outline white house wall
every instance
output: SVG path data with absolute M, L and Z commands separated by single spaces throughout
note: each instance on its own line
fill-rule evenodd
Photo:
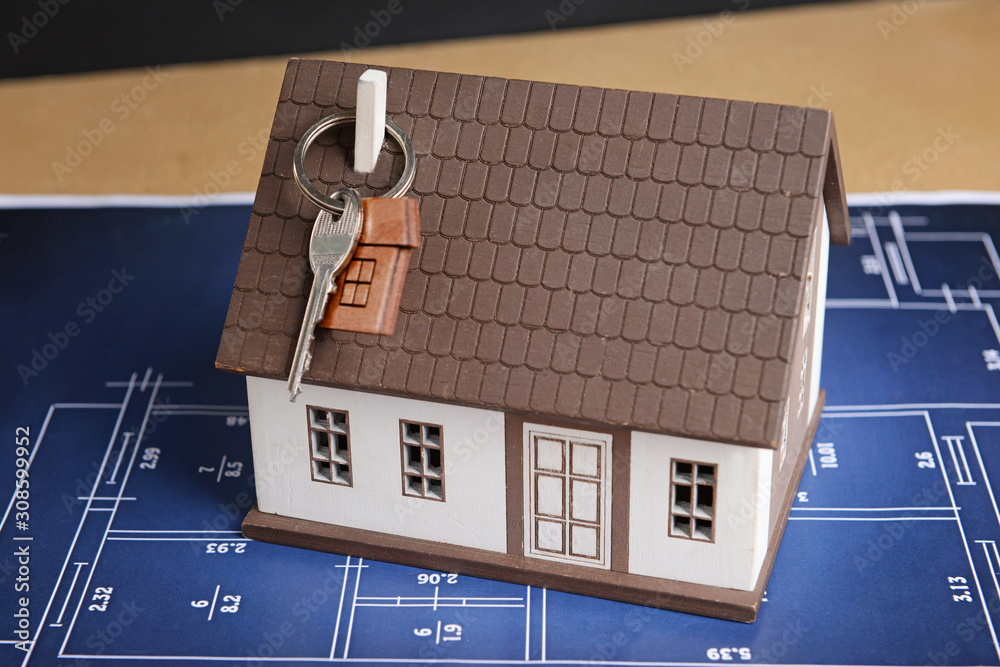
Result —
M 506 552 L 506 496 L 504 454 L 504 416 L 498 412 L 304 384 L 302 393 L 292 404 L 284 381 L 247 377 L 258 507 L 263 512 L 398 535 L 496 551 Z M 403 495 L 399 419 L 442 425 L 445 502 Z M 311 477 L 310 447 L 306 411 L 310 404 L 349 413 L 352 487 L 314 481 Z
M 773 450 L 746 447 L 633 431 L 631 442 L 631 470 L 629 548 L 629 573 L 743 590 L 753 590 L 766 553 Z M 670 536 L 671 458 L 717 465 L 715 508 L 715 543 Z
M 820 226 L 819 267 L 815 277 L 816 282 L 815 309 L 815 320 L 811 358 L 810 381 L 810 392 L 809 415 L 813 414 L 819 396 L 823 338 L 824 340 L 825 307 L 828 278 L 829 250 L 830 242 L 829 225 L 824 208 L 823 218 Z

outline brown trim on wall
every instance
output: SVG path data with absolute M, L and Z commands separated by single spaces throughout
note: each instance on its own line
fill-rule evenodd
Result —
M 507 554 L 523 556 L 524 550 L 523 449 L 523 418 L 506 413 L 504 418 L 505 438 L 506 491 L 507 523 Z
M 843 174 L 840 168 L 840 158 L 835 128 L 831 120 L 829 128 L 830 139 L 829 148 L 827 152 L 824 176 L 823 196 L 830 228 L 831 241 L 832 245 L 849 246 L 851 238 L 851 227 L 846 198 L 846 190 L 844 185 Z
M 631 431 L 627 429 L 616 429 L 611 431 L 612 438 L 611 493 L 611 570 L 618 572 L 628 572 L 629 562 L 631 466 Z

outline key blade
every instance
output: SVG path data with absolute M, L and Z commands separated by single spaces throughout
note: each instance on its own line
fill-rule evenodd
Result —
M 301 392 L 301 381 L 306 370 L 310 367 L 312 356 L 311 348 L 315 334 L 315 328 L 321 319 L 325 310 L 333 280 L 332 265 L 321 265 L 317 270 L 307 303 L 303 324 L 299 334 L 288 382 L 288 388 L 290 395 L 290 401 L 294 402 L 296 398 Z

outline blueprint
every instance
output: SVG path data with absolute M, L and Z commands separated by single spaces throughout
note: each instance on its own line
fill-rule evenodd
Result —
M 217 372 L 213 363 L 249 216 L 250 196 L 200 203 L 168 198 L 0 199 L 0 339 L 5 350 L 0 409 L 0 665 L 147 665 L 181 660 L 205 664 L 631 664 L 1000 665 L 1000 516 L 991 479 L 1000 480 L 1000 290 L 1000 196 L 971 193 L 873 195 L 851 199 L 852 245 L 831 250 L 822 382 L 828 401 L 757 622 L 740 624 L 528 587 L 250 541 L 238 529 L 255 498 L 244 378 Z

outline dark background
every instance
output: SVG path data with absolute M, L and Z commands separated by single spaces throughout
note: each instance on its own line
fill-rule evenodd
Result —
M 556 29 L 799 4 L 809 0 L 485 0 L 481 2 L 457 2 L 453 0 L 361 0 L 350 2 L 315 0 L 284 2 L 257 0 L 5 0 L 0 5 L 0 27 L 5 38 L 0 50 L 0 78 L 23 77 L 317 51 L 334 51 L 339 49 Z

